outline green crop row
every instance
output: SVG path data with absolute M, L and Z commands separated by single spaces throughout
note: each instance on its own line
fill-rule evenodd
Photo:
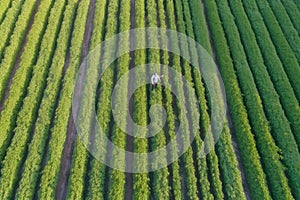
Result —
M 194 85 L 198 98 L 200 112 L 201 118 L 201 126 L 202 137 L 205 137 L 209 135 L 213 138 L 212 132 L 210 130 L 210 121 L 208 111 L 207 103 L 205 95 L 205 89 L 200 77 L 197 77 L 197 75 L 200 75 L 198 70 L 195 67 L 191 66 L 192 68 L 191 72 L 189 72 L 190 76 L 185 75 L 189 81 L 193 81 L 192 72 L 196 78 L 194 80 Z M 219 167 L 218 158 L 214 149 L 212 149 L 207 156 L 207 161 L 209 166 L 208 168 L 210 173 L 210 177 L 211 183 L 213 189 L 212 192 L 216 199 L 223 199 L 224 195 L 222 189 L 222 183 L 220 179 L 220 174 Z M 195 38 L 192 19 L 191 14 L 189 7 L 189 1 L 183 0 L 183 8 L 184 8 L 183 12 L 185 17 L 186 25 L 186 33 L 190 38 Z M 190 44 L 189 47 L 191 53 L 191 59 L 195 60 L 195 63 L 199 63 L 201 59 L 200 55 L 194 54 L 198 51 L 195 47 Z M 212 142 L 214 141 L 209 141 Z
M 0 11 L 0 24 L 2 24 L 2 23 L 5 18 L 7 11 L 12 5 L 13 1 L 9 0 L 4 0 L 1 2 Z
M 216 59 L 217 59 L 227 95 L 227 101 L 229 105 L 231 117 L 232 117 L 235 130 L 241 155 L 242 161 L 246 174 L 247 182 L 251 192 L 251 197 L 255 199 L 271 199 L 262 167 L 260 161 L 259 155 L 256 148 L 256 143 L 254 139 L 248 119 L 248 115 L 244 105 L 242 96 L 235 73 L 232 72 L 233 66 L 226 40 L 217 10 L 216 2 L 205 0 L 205 6 L 209 24 L 216 52 Z
M 295 53 L 299 52 L 298 43 L 299 45 L 299 36 L 294 37 L 291 42 L 297 43 L 294 45 L 297 51 L 293 52 L 286 39 L 270 7 L 269 6 L 267 1 L 258 1 L 256 3 L 251 1 L 251 4 L 254 9 L 251 13 L 247 12 L 249 18 L 253 18 L 253 14 L 258 20 L 256 26 L 260 26 L 261 28 L 259 34 L 264 34 L 257 38 L 263 38 L 265 45 L 272 46 L 269 42 L 270 41 L 272 42 L 276 50 L 277 54 L 276 58 L 280 58 L 281 63 L 290 83 L 292 87 L 289 87 L 294 90 L 295 95 L 300 102 L 300 88 L 298 87 L 300 84 L 300 71 L 299 64 L 295 55 Z M 250 2 L 248 1 L 244 1 L 244 5 L 248 5 Z M 257 35 L 259 31 L 253 28 Z M 270 57 L 270 47 L 267 53 Z M 265 25 L 261 26 L 261 19 Z M 276 74 L 276 78 L 279 79 L 278 74 Z M 290 35 L 294 32 L 289 32 Z M 286 20 L 283 21 L 287 24 Z M 286 96 L 284 99 L 288 99 Z M 266 38 L 270 38 L 269 40 Z
M 18 18 L 17 22 L 16 22 L 14 31 L 10 38 L 10 42 L 8 47 L 6 47 L 5 54 L 2 61 L 0 65 L 1 72 L 0 77 L 0 99 L 2 100 L 4 97 L 5 88 L 6 88 L 10 75 L 15 64 L 17 59 L 16 59 L 22 44 L 24 37 L 25 37 L 26 29 L 28 26 L 32 15 L 33 15 L 36 2 L 32 1 L 25 1 L 25 2 L 22 7 L 22 11 Z M 2 44 L 1 45 L 7 42 L 5 41 L 0 43 Z
M 270 123 L 272 129 L 272 133 L 276 143 L 281 150 L 283 156 L 282 160 L 284 164 L 287 169 L 285 173 L 287 174 L 288 178 L 291 183 L 292 189 L 293 194 L 299 195 L 299 186 L 296 186 L 300 183 L 296 180 L 299 180 L 299 155 L 297 145 L 293 136 L 289 123 L 284 114 L 288 116 L 287 112 L 293 113 L 298 107 L 291 108 L 286 112 L 284 113 L 280 104 L 283 104 L 285 102 L 279 100 L 278 96 L 275 91 L 270 89 L 273 87 L 270 79 L 263 64 L 264 62 L 260 53 L 257 43 L 254 43 L 255 36 L 253 32 L 249 23 L 246 19 L 245 13 L 239 15 L 238 26 L 244 28 L 240 28 L 240 31 L 244 34 L 240 34 L 245 45 L 245 49 L 248 55 L 253 55 L 253 59 L 249 59 L 250 66 L 256 80 L 256 83 L 259 89 L 261 98 L 262 98 L 265 111 L 266 111 L 266 115 Z M 281 96 L 287 98 L 287 94 L 283 93 L 286 88 L 281 88 L 282 94 Z M 240 21 L 243 15 L 244 21 Z M 277 82 L 273 82 L 276 88 Z M 296 117 L 298 113 L 294 113 Z M 236 2 L 234 8 L 236 8 Z M 241 12 L 244 9 L 240 9 Z M 278 75 L 281 72 L 277 72 Z M 249 36 L 246 38 L 247 34 Z
M 284 6 L 284 9 L 285 7 L 287 14 L 288 12 L 289 17 L 298 33 L 299 36 L 300 30 L 300 20 L 299 15 L 300 17 L 300 12 L 297 7 L 293 1 L 294 0 L 281 0 L 281 2 Z
M 256 71 L 260 70 L 260 73 L 254 73 L 255 79 L 260 79 L 263 84 L 258 84 L 256 87 L 254 79 L 247 61 L 246 52 L 248 52 L 248 57 L 252 60 L 261 58 L 261 55 L 254 55 L 259 53 L 259 49 L 254 50 L 255 46 L 254 44 L 255 38 L 252 31 L 252 38 L 250 39 L 251 28 L 249 23 L 245 25 L 245 14 L 243 17 L 241 10 L 243 9 L 239 3 L 240 7 L 235 4 L 235 8 L 233 8 L 236 12 L 240 27 L 240 33 L 247 36 L 241 36 L 244 40 L 245 47 L 245 52 L 240 39 L 239 31 L 235 25 L 234 18 L 227 3 L 219 1 L 217 1 L 221 17 L 233 60 L 236 73 L 239 81 L 240 87 L 244 95 L 244 101 L 248 111 L 249 119 L 256 137 L 257 145 L 265 171 L 272 196 L 277 199 L 291 199 L 292 197 L 291 192 L 288 185 L 288 181 L 285 175 L 283 166 L 280 161 L 279 149 L 276 145 L 272 137 L 268 121 L 265 115 L 262 103 L 263 95 L 268 95 L 267 99 L 270 100 L 270 93 L 275 90 L 272 84 L 266 84 L 266 80 L 270 80 L 264 66 L 260 63 L 261 66 L 255 65 Z M 261 94 L 260 96 L 259 91 L 264 91 L 263 85 L 266 91 Z M 250 60 L 249 64 L 253 64 Z M 274 112 L 274 108 L 273 106 L 272 112 Z M 270 101 L 268 105 L 272 104 Z M 248 30 L 245 30 L 247 26 Z
M 59 32 L 63 14 L 65 5 L 65 1 L 57 1 L 52 10 L 49 19 L 49 23 L 41 44 L 41 51 L 36 65 L 33 71 L 33 75 L 30 81 L 30 83 L 27 89 L 27 95 L 24 99 L 22 108 L 18 114 L 16 122 L 16 127 L 14 131 L 14 136 L 8 149 L 6 149 L 6 156 L 3 161 L 3 165 L 1 171 L 2 176 L 1 183 L 1 187 L 0 191 L 4 191 L 8 193 L 8 196 L 3 196 L 4 200 L 5 199 L 10 196 L 14 185 L 17 179 L 17 175 L 22 163 L 23 158 L 25 153 L 33 125 L 36 119 L 39 106 L 43 93 L 46 84 L 46 80 L 50 65 L 52 60 L 52 56 L 55 50 L 56 38 Z
M 52 62 L 51 67 L 49 71 L 49 76 L 47 80 L 48 84 L 47 84 L 39 110 L 37 120 L 35 124 L 34 133 L 32 140 L 29 145 L 28 150 L 28 155 L 25 162 L 21 180 L 20 181 L 17 193 L 17 197 L 20 198 L 29 199 L 33 198 L 37 184 L 37 181 L 43 157 L 46 151 L 45 148 L 51 123 L 54 113 L 56 102 L 58 98 L 62 80 L 63 72 L 62 73 L 65 63 L 65 59 L 72 31 L 72 26 L 74 19 L 76 7 L 76 2 L 69 2 L 69 5 L 67 5 L 58 40 L 57 41 L 57 47 Z
M 3 158 L 5 156 L 5 152 L 10 140 L 13 137 L 12 130 L 15 126 L 16 121 L 17 113 L 20 108 L 22 104 L 22 99 L 26 92 L 26 87 L 28 84 L 31 76 L 31 72 L 35 63 L 34 59 L 37 59 L 38 55 L 39 48 L 44 32 L 46 28 L 48 18 L 53 1 L 49 0 L 43 0 L 36 15 L 36 19 L 27 37 L 27 42 L 25 46 L 26 51 L 23 52 L 22 56 L 20 61 L 19 68 L 14 76 L 12 84 L 10 88 L 10 94 L 7 100 L 6 99 L 5 107 L 1 114 L 0 119 L 0 162 Z M 11 45 L 6 49 L 12 52 L 16 51 L 15 46 L 21 41 L 18 41 L 20 35 L 15 35 L 11 36 L 17 40 L 11 39 Z M 3 60 L 2 64 L 8 63 L 11 58 L 7 57 Z M 15 34 L 19 33 L 17 31 Z M 34 7 L 34 5 L 31 6 Z M 21 27 L 21 25 L 18 26 Z
M 273 13 L 276 17 L 277 20 L 280 25 L 282 31 L 291 48 L 295 55 L 298 61 L 299 64 L 300 62 L 300 47 L 299 49 L 300 43 L 300 39 L 299 34 L 293 25 L 284 7 L 280 1 L 281 0 L 275 0 L 273 1 L 267 1 L 269 2 L 269 6 L 272 8 L 273 12 Z M 271 11 L 268 6 L 267 12 L 271 14 L 272 11 Z M 265 4 L 266 6 L 268 5 L 266 4 Z
M 152 196 L 156 199 L 170 199 L 170 189 L 168 180 L 169 172 L 167 167 L 164 167 L 154 172 L 150 175 L 152 177 L 150 186 L 151 186 Z M 160 1 L 151 0 L 146 2 L 147 15 L 148 27 L 156 27 L 160 24 L 161 27 L 164 26 L 165 21 L 163 6 L 157 4 L 162 4 L 162 2 Z M 153 152 L 157 150 L 166 146 L 166 139 L 165 134 L 167 133 L 163 130 L 160 130 L 156 135 L 149 140 L 149 148 Z M 167 65 L 168 59 L 164 55 L 164 60 L 160 59 L 162 58 L 159 50 L 152 49 L 148 49 L 147 54 L 147 63 L 159 63 Z M 149 97 L 149 107 L 157 104 L 158 105 L 162 106 L 162 88 L 159 84 L 156 89 L 150 92 Z M 161 159 L 156 159 L 150 164 L 154 167 L 161 165 L 166 165 L 167 161 L 167 154 L 163 155 L 161 153 Z M 147 36 L 147 44 L 161 44 L 161 41 L 158 40 L 159 37 Z M 163 124 L 153 123 L 149 130 L 150 134 L 153 129 L 158 131 Z M 162 115 L 161 114 L 162 110 L 161 109 L 154 113 L 155 118 L 162 119 Z M 161 68 L 157 67 L 158 74 Z M 151 76 L 150 72 L 146 72 Z M 165 63 L 161 63 L 162 60 Z
M 71 45 L 71 49 L 69 65 L 68 69 L 67 69 L 63 83 L 63 87 L 61 91 L 58 107 L 56 110 L 56 115 L 49 143 L 48 153 L 47 157 L 46 164 L 42 172 L 40 187 L 38 195 L 40 199 L 53 199 L 57 182 L 60 166 L 62 154 L 66 138 L 70 114 L 71 112 L 72 96 L 74 89 L 76 77 L 76 74 L 81 62 L 82 46 L 85 30 L 81 27 L 85 27 L 89 5 L 90 1 L 81 1 L 78 8 L 73 31 Z
M 108 199 L 119 199 L 121 200 L 125 198 L 125 185 L 126 181 L 125 177 L 125 173 L 121 171 L 113 169 L 109 169 L 109 185 Z M 121 0 L 119 4 L 120 13 L 118 18 L 119 24 L 119 32 L 126 31 L 130 29 L 130 11 L 131 7 L 130 5 L 130 1 L 126 0 Z M 126 146 L 126 133 L 119 128 L 117 124 L 114 123 L 111 139 L 114 144 L 120 148 L 125 150 Z M 117 81 L 128 71 L 130 60 L 129 54 L 126 54 L 120 57 L 116 65 L 115 75 Z M 128 94 L 128 88 L 126 84 L 120 92 L 122 94 L 116 94 L 116 96 L 120 95 L 125 98 L 118 100 L 114 106 L 122 110 L 127 111 L 128 109 L 128 102 L 127 98 Z M 111 164 L 116 166 L 118 161 L 122 161 L 124 164 L 123 169 L 125 170 L 126 166 L 125 165 L 126 161 L 125 154 L 120 154 L 113 148 L 111 154 L 112 160 L 109 161 L 113 163 Z M 119 40 L 119 46 L 123 48 L 130 46 L 129 41 L 129 35 L 128 38 L 123 40 Z M 120 113 L 119 119 L 122 118 L 122 127 L 126 126 L 128 117 L 126 113 Z
M 89 162 L 91 162 L 91 169 L 89 173 L 89 182 L 88 195 L 88 199 L 96 199 L 94 198 L 104 199 L 104 195 L 105 175 L 105 170 L 106 168 L 104 164 L 95 159 L 93 159 Z M 91 50 L 97 47 L 104 38 L 105 34 L 104 35 L 105 25 L 107 20 L 107 16 L 106 9 L 110 2 L 106 1 L 98 0 L 96 1 L 95 10 L 95 15 L 93 25 L 93 32 L 91 40 L 90 47 Z M 106 151 L 106 146 L 102 147 L 104 154 Z M 99 51 L 99 55 L 96 56 L 100 58 L 100 57 L 100 53 Z M 98 144 L 93 144 L 96 145 Z
M 222 180 L 224 191 L 224 195 L 228 198 L 238 198 L 245 199 L 245 195 L 243 189 L 240 173 L 238 169 L 238 165 L 231 142 L 231 136 L 229 131 L 228 124 L 225 125 L 224 129 L 217 144 L 217 149 L 219 160 Z M 192 16 L 194 27 L 195 40 L 199 42 L 208 52 L 212 56 L 212 52 L 209 39 L 208 30 L 203 9 L 201 2 L 194 0 L 190 2 L 191 17 Z M 199 101 L 200 109 L 201 107 L 202 126 L 207 128 L 204 130 L 208 130 L 209 121 L 209 117 L 207 111 L 207 102 L 203 99 Z M 195 72 L 194 74 L 195 86 L 198 95 L 203 94 L 205 90 L 200 82 L 201 78 L 199 73 Z
M 255 3 L 256 2 L 243 1 L 245 10 L 247 14 L 253 30 L 256 35 L 256 39 L 259 45 L 264 59 L 265 65 L 267 69 L 275 87 L 280 97 L 281 104 L 285 112 L 287 118 L 291 124 L 292 131 L 299 147 L 300 143 L 300 108 L 297 99 L 294 94 L 293 88 L 300 88 L 295 85 L 292 87 L 289 81 L 290 80 L 284 71 L 283 66 L 280 60 L 277 55 L 276 51 L 269 36 L 268 37 L 268 32 L 265 26 L 262 18 Z M 294 66 L 300 69 L 297 64 Z M 249 7 L 256 8 L 250 10 Z M 297 74 L 297 71 L 294 72 Z
M 0 40 L 0 62 L 3 57 L 4 50 L 5 48 L 9 43 L 10 36 L 11 36 L 14 29 L 14 26 L 22 9 L 22 6 L 24 2 L 24 0 L 17 0 L 12 2 L 12 5 L 8 10 L 6 14 L 6 16 L 3 22 L 0 26 L 0 31 L 1 35 Z M 25 29 L 27 28 L 25 27 L 24 27 Z

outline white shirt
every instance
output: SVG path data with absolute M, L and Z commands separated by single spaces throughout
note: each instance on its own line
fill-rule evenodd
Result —
M 160 80 L 160 75 L 159 77 L 156 73 L 155 75 L 152 75 L 151 80 L 152 84 L 157 84 Z

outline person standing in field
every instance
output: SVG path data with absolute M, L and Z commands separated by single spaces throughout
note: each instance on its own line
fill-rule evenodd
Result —
M 163 77 L 163 75 L 159 76 L 156 72 L 153 76 L 152 74 L 151 80 L 152 86 L 152 90 L 156 88 L 158 83 L 160 82 L 162 77 Z

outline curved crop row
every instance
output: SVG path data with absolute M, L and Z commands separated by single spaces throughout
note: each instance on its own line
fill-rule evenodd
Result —
M 222 180 L 223 188 L 225 188 L 224 195 L 228 198 L 235 198 L 239 197 L 245 200 L 245 195 L 243 189 L 241 175 L 238 169 L 238 165 L 231 142 L 231 138 L 228 126 L 228 122 L 226 122 L 224 129 L 217 143 L 216 147 L 219 159 Z M 201 2 L 194 0 L 190 2 L 191 17 L 192 15 L 195 38 L 212 56 L 212 50 L 210 44 L 207 25 L 206 24 L 204 12 L 202 7 Z M 202 126 L 207 128 L 204 130 L 208 130 L 209 121 L 209 117 L 207 111 L 207 102 L 202 99 L 199 102 L 201 108 Z M 195 72 L 194 74 L 195 86 L 198 96 L 204 93 L 204 89 L 202 83 L 200 83 L 201 78 L 199 73 Z M 201 10 L 201 15 L 197 13 Z
M 23 101 L 23 105 L 22 108 L 18 114 L 16 122 L 16 127 L 14 131 L 14 136 L 10 145 L 8 149 L 6 149 L 6 156 L 3 161 L 3 165 L 1 171 L 2 177 L 1 182 L 1 186 L 0 190 L 5 191 L 9 193 L 14 188 L 10 188 L 11 183 L 15 183 L 17 177 L 16 176 L 21 166 L 26 149 L 34 122 L 36 119 L 39 106 L 43 93 L 46 84 L 46 80 L 54 51 L 55 50 L 56 38 L 59 32 L 60 28 L 65 5 L 65 1 L 57 1 L 52 10 L 49 19 L 49 23 L 41 44 L 41 51 L 36 65 L 33 71 L 33 75 L 30 81 L 30 83 L 27 89 L 27 95 Z M 5 200 L 8 196 L 3 197 Z
M 256 15 L 256 19 L 259 19 L 256 24 L 256 28 L 258 25 L 260 28 L 259 35 L 257 32 L 259 31 L 253 28 L 257 35 L 264 40 L 265 44 L 269 46 L 267 53 L 270 57 L 270 47 L 273 45 L 275 46 L 277 54 L 276 57 L 279 57 L 282 64 L 284 70 L 292 87 L 291 87 L 294 91 L 296 97 L 300 102 L 300 78 L 299 80 L 300 75 L 300 71 L 299 64 L 300 60 L 297 61 L 295 54 L 299 54 L 299 46 L 296 45 L 299 44 L 299 35 L 289 41 L 296 44 L 292 46 L 295 48 L 295 53 L 293 52 L 286 39 L 270 7 L 269 6 L 267 1 L 251 1 L 244 1 L 245 7 L 250 6 L 254 8 L 251 13 L 247 12 L 250 18 Z M 261 17 L 265 25 L 266 26 L 261 26 Z M 273 44 L 270 44 L 268 39 L 266 39 L 270 37 Z M 289 31 L 289 35 L 294 33 Z M 288 24 L 285 19 L 285 24 Z M 277 79 L 279 74 L 276 74 Z M 300 129 L 300 124 L 297 125 Z M 292 119 L 289 120 L 293 123 Z M 288 99 L 286 96 L 284 99 Z M 291 37 L 287 37 L 288 39 Z M 299 130 L 297 131 L 299 134 Z
M 63 87 L 61 91 L 59 104 L 56 110 L 56 114 L 54 126 L 51 131 L 51 137 L 49 142 L 49 146 L 46 164 L 42 172 L 40 187 L 38 195 L 40 199 L 53 199 L 59 171 L 60 167 L 61 157 L 66 137 L 67 129 L 69 118 L 71 112 L 72 96 L 74 89 L 76 77 L 76 74 L 80 64 L 82 51 L 82 45 L 84 37 L 84 29 L 81 27 L 84 27 L 86 22 L 89 4 L 89 1 L 81 1 L 78 7 L 77 14 L 75 21 L 73 34 L 72 36 L 70 60 L 68 69 L 67 69 L 63 83 Z
M 15 126 L 17 113 L 20 108 L 22 104 L 22 99 L 25 94 L 26 90 L 26 86 L 28 85 L 35 60 L 38 56 L 37 52 L 38 52 L 40 48 L 40 44 L 45 30 L 47 26 L 48 17 L 52 6 L 53 1 L 47 0 L 43 0 L 36 15 L 36 19 L 27 37 L 27 42 L 25 47 L 26 51 L 23 52 L 20 62 L 19 67 L 14 77 L 12 84 L 10 88 L 10 95 L 6 101 L 4 110 L 1 112 L 0 119 L 0 158 L 1 162 L 5 154 L 6 149 L 13 135 L 12 130 Z M 16 51 L 15 44 L 17 44 L 21 41 L 11 40 L 11 45 L 7 49 L 7 51 Z M 3 60 L 2 64 L 5 64 L 10 58 L 8 57 Z M 11 37 L 18 39 L 20 37 L 17 35 Z
M 28 150 L 28 155 L 25 162 L 23 171 L 16 196 L 20 198 L 30 199 L 33 198 L 37 184 L 37 180 L 38 176 L 40 170 L 43 157 L 46 151 L 45 148 L 48 135 L 50 129 L 51 121 L 53 118 L 55 106 L 59 94 L 59 90 L 61 87 L 63 69 L 65 64 L 65 59 L 72 31 L 72 26 L 74 19 L 76 7 L 76 2 L 69 2 L 69 5 L 67 5 L 58 40 L 57 41 L 57 47 L 52 62 L 51 67 L 49 71 L 48 83 L 44 93 L 38 113 L 37 120 L 35 124 L 34 133 L 32 140 L 29 145 Z
M 22 10 L 24 13 L 24 10 L 21 9 L 23 4 L 24 2 L 24 0 L 15 0 L 17 1 L 13 1 L 12 5 L 8 10 L 6 14 L 6 16 L 3 22 L 0 26 L 0 31 L 1 35 L 0 40 L 0 62 L 3 57 L 4 50 L 5 48 L 9 43 L 10 36 L 11 36 L 14 29 L 14 26 L 16 22 L 21 11 Z
M 207 11 L 208 20 L 211 31 L 214 44 L 217 55 L 216 56 L 220 69 L 227 94 L 227 100 L 229 105 L 234 127 L 238 142 L 240 153 L 241 151 L 241 156 L 245 170 L 248 184 L 251 192 L 251 197 L 255 199 L 271 199 L 267 185 L 265 175 L 262 168 L 256 147 L 256 143 L 254 139 L 248 119 L 248 115 L 244 105 L 242 95 L 238 83 L 236 75 L 232 72 L 233 66 L 226 40 L 218 14 L 215 2 L 205 0 L 205 7 Z
M 288 181 L 285 175 L 284 168 L 280 161 L 279 149 L 276 145 L 271 134 L 271 130 L 263 109 L 262 100 L 271 99 L 270 95 L 271 91 L 276 92 L 272 84 L 266 85 L 266 81 L 269 78 L 267 72 L 262 73 L 261 70 L 265 69 L 262 62 L 260 67 L 252 66 L 260 70 L 260 73 L 254 73 L 255 78 L 262 81 L 265 89 L 267 92 L 262 92 L 261 96 L 258 91 L 265 91 L 261 88 L 262 84 L 255 85 L 255 81 L 247 61 L 246 55 L 247 47 L 253 45 L 253 40 L 242 36 L 246 45 L 245 47 L 245 52 L 241 43 L 239 32 L 234 22 L 234 18 L 227 3 L 216 1 L 220 10 L 220 14 L 226 36 L 228 38 L 228 42 L 233 60 L 235 69 L 240 85 L 242 91 L 244 95 L 244 101 L 247 108 L 251 125 L 257 141 L 257 145 L 264 167 L 270 189 L 270 191 L 275 199 L 289 199 L 293 198 L 288 185 Z M 254 56 L 255 52 L 260 52 L 258 51 L 248 51 L 248 57 L 252 59 L 257 59 L 258 55 Z M 251 33 L 251 29 L 243 32 L 246 26 L 242 25 L 240 30 L 242 34 Z M 246 19 L 237 14 L 238 20 Z M 259 98 L 264 95 L 269 95 L 265 98 Z M 236 3 L 235 5 L 235 10 L 238 10 Z M 268 111 L 268 106 L 264 106 Z M 269 105 L 273 103 L 264 103 Z M 250 60 L 249 64 L 253 64 Z M 274 108 L 273 106 L 272 112 L 274 112 Z M 264 75 L 266 76 L 259 76 Z

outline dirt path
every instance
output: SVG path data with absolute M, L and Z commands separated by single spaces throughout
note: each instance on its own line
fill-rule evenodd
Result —
M 133 197 L 133 174 L 131 173 L 125 173 L 126 178 L 125 179 L 126 182 L 125 187 L 125 199 L 127 200 L 131 200 Z M 135 0 L 130 0 L 131 7 L 130 12 L 130 20 L 131 26 L 130 24 L 130 29 L 134 29 L 135 27 Z M 132 152 L 134 151 L 134 139 L 131 135 L 127 135 L 126 140 L 126 150 Z M 132 117 L 133 119 L 134 105 L 134 99 L 133 95 L 131 99 L 130 97 L 129 106 L 129 112 L 131 116 L 126 116 L 128 117 Z M 131 57 L 129 69 L 130 69 L 134 68 L 135 62 L 134 64 L 135 56 L 134 50 L 130 52 L 130 57 Z M 130 74 L 129 82 L 128 91 L 132 90 L 134 86 L 134 75 Z M 130 35 L 130 49 L 134 49 L 135 41 L 134 35 Z M 126 157 L 127 164 L 128 163 L 133 163 L 133 158 L 131 157 Z M 129 126 L 128 127 L 128 131 L 133 131 L 133 127 Z M 126 166 L 127 170 L 129 166 Z
M 55 199 L 66 199 L 67 194 L 68 182 L 68 181 L 70 174 L 72 163 L 72 155 L 74 147 L 76 136 L 76 130 L 73 117 L 71 112 L 69 119 L 68 127 L 67 131 L 67 135 L 62 155 L 59 175 L 55 193 Z M 85 29 L 84 40 L 82 46 L 82 60 L 88 55 L 89 49 L 90 40 L 92 35 L 93 26 L 93 22 L 95 9 L 95 0 L 91 0 L 89 7 L 87 21 Z M 65 63 L 69 62 L 68 59 L 68 55 Z M 80 2 L 79 0 L 78 5 Z M 65 68 L 64 71 L 65 73 Z
M 228 109 L 228 113 L 227 115 L 228 123 L 231 135 L 232 135 L 232 144 L 234 148 L 234 150 L 238 163 L 238 167 L 241 173 L 242 181 L 242 183 L 247 200 L 251 200 L 250 191 L 246 181 L 245 171 L 243 167 L 240 154 L 237 143 L 237 138 L 236 138 L 234 129 L 232 124 L 232 120 L 230 114 L 229 107 Z M 210 42 L 213 54 L 213 58 L 215 62 L 216 63 L 217 63 L 216 56 L 216 52 L 214 47 L 210 29 L 209 25 L 207 24 L 209 34 Z M 208 21 L 208 17 L 206 13 L 205 5 L 203 0 L 201 0 L 202 5 L 203 7 L 203 11 L 205 16 L 206 22 Z
M 36 3 L 34 10 L 34 11 L 31 17 L 25 33 L 25 36 L 23 40 L 19 51 L 17 57 L 16 62 L 10 75 L 8 83 L 5 89 L 4 95 L 0 102 L 0 113 L 4 110 L 5 106 L 5 103 L 9 95 L 9 94 L 13 79 L 20 65 L 21 57 L 27 43 L 29 31 L 30 31 L 34 22 L 34 19 L 37 12 L 39 8 L 41 1 L 42 0 L 38 0 Z

